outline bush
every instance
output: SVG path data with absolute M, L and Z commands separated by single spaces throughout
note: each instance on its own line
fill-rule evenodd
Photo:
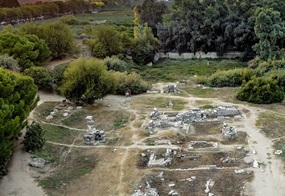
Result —
M 117 94 L 119 94 L 124 95 L 126 91 L 131 91 L 131 94 L 138 94 L 145 93 L 149 88 L 150 87 L 148 83 L 141 79 L 139 75 L 135 72 L 131 72 L 129 75 L 127 72 L 114 72 L 113 75 L 114 73 L 117 82 L 117 86 L 116 90 Z
M 80 23 L 80 22 L 76 17 L 72 16 L 65 16 L 61 18 L 60 17 L 60 21 L 66 24 L 71 25 L 79 25 Z
M 42 67 L 32 67 L 24 70 L 24 74 L 33 78 L 34 79 L 34 83 L 38 86 L 39 89 L 43 90 L 52 91 L 53 89 L 53 75 L 52 71 L 46 68 Z
M 240 86 L 243 82 L 244 81 L 249 81 L 253 75 L 253 70 L 251 69 L 233 69 L 235 70 L 219 71 L 211 75 L 208 80 L 208 85 L 212 87 L 233 87 Z
M 44 131 L 40 126 L 38 123 L 33 122 L 32 124 L 27 126 L 26 129 L 26 134 L 24 138 L 24 144 L 27 152 L 30 151 L 34 151 L 38 149 L 42 148 L 45 142 L 44 135 L 45 132 Z
M 53 76 L 54 80 L 56 83 L 57 84 L 58 84 L 62 81 L 63 77 L 63 73 L 66 68 L 69 64 L 67 63 L 65 64 L 61 64 L 57 66 L 54 67 L 53 72 Z
M 282 88 L 283 88 L 283 92 L 285 89 L 284 90 L 285 84 L 285 70 L 273 70 L 269 72 L 264 76 L 266 76 L 272 80 L 273 80 L 277 81 L 277 85 Z
M 277 81 L 273 80 L 269 78 L 254 78 L 248 82 L 244 84 L 243 84 L 241 89 L 238 93 L 237 98 L 238 99 L 242 101 L 246 101 L 259 104 L 267 104 L 280 102 L 282 101 L 284 97 L 284 93 L 281 88 L 277 85 Z
M 272 60 L 262 62 L 262 64 L 261 62 L 257 68 L 257 72 L 258 76 L 261 76 L 265 74 L 270 71 L 275 70 L 285 70 L 285 61 L 284 59 L 282 60 L 276 60 L 270 61 Z
M 120 59 L 116 56 L 111 56 L 113 57 L 108 57 L 104 59 L 104 61 L 106 65 L 108 70 L 112 70 L 121 72 L 128 71 L 129 69 L 128 63 Z

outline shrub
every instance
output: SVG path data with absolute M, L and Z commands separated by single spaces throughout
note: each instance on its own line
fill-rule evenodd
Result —
M 253 75 L 253 70 L 251 69 L 233 69 L 235 70 L 219 71 L 211 75 L 208 80 L 208 85 L 212 87 L 233 87 L 240 86 L 243 82 L 244 81 L 249 81 L 250 79 Z
M 285 86 L 285 70 L 273 70 L 269 72 L 264 76 L 266 76 L 272 80 L 273 80 L 277 81 L 277 85 L 285 90 L 284 88 Z
M 136 94 L 145 93 L 149 88 L 150 87 L 149 84 L 140 78 L 140 75 L 135 72 L 132 72 L 128 74 L 127 72 L 114 72 L 113 75 L 114 73 L 117 83 L 117 87 L 116 91 L 118 95 L 119 94 L 124 95 L 126 91 L 131 91 L 131 94 Z
M 27 126 L 26 129 L 26 134 L 24 138 L 24 144 L 27 152 L 30 151 L 34 151 L 38 149 L 42 148 L 45 142 L 44 135 L 45 132 L 44 131 L 40 126 L 38 123 L 33 122 L 32 124 Z
M 275 70 L 285 70 L 285 61 L 284 59 L 282 60 L 276 60 L 270 61 L 272 60 L 262 62 L 262 64 L 261 62 L 257 68 L 257 72 L 258 76 L 261 76 L 270 71 Z
M 53 89 L 52 84 L 53 86 L 53 75 L 52 71 L 46 68 L 42 67 L 32 67 L 24 70 L 24 74 L 33 78 L 34 79 L 34 83 L 37 85 L 39 89 L 43 90 L 52 91 Z
M 104 61 L 106 65 L 108 70 L 112 70 L 122 72 L 127 71 L 129 70 L 128 63 L 120 59 L 116 56 L 111 56 L 113 57 L 108 57 L 104 59 Z
M 80 22 L 76 17 L 72 16 L 65 16 L 61 18 L 60 17 L 60 21 L 61 21 L 66 24 L 71 25 L 79 25 L 80 23 Z
M 277 81 L 273 80 L 269 78 L 254 78 L 248 82 L 244 84 L 243 84 L 241 89 L 238 93 L 237 98 L 238 99 L 242 101 L 246 101 L 259 104 L 266 104 L 280 102 L 282 101 L 284 97 L 284 93 L 281 88 L 277 85 Z
M 69 64 L 67 63 L 65 64 L 61 64 L 57 66 L 54 67 L 53 72 L 54 82 L 55 80 L 56 84 L 58 84 L 62 81 L 63 77 L 63 73 L 66 68 Z

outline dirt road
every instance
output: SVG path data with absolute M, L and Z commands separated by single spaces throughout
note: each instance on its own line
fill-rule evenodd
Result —
M 15 150 L 11 159 L 9 167 L 9 171 L 8 175 L 4 177 L 0 184 L 0 195 L 3 196 L 44 196 L 46 195 L 42 189 L 37 184 L 32 177 L 32 173 L 28 165 L 28 163 L 30 159 L 30 154 L 26 153 L 23 149 L 23 145 L 19 145 Z

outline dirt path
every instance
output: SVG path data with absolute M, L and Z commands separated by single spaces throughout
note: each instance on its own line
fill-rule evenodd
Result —
M 53 60 L 49 62 L 45 65 L 46 68 L 51 69 L 53 70 L 55 66 L 62 64 L 69 63 L 73 61 L 74 60 L 76 60 L 72 57 L 64 57 L 66 58 Z
M 28 163 L 30 159 L 30 154 L 26 153 L 23 149 L 23 145 L 18 145 L 18 146 L 14 151 L 9 167 L 9 171 L 8 175 L 4 177 L 0 184 L 0 195 L 3 196 L 44 196 L 46 195 L 42 189 L 37 184 L 32 177 L 32 172 L 29 167 Z

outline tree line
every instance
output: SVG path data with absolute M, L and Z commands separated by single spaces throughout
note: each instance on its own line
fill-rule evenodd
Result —
M 69 0 L 65 2 L 59 1 L 49 2 L 23 5 L 19 7 L 15 8 L 0 8 L 0 21 L 4 21 L 8 23 L 12 22 L 13 21 L 15 23 L 20 20 L 27 20 L 43 19 L 39 17 L 53 17 L 65 14 L 69 14 L 84 13 L 88 12 L 91 8 L 89 2 L 87 2 L 83 0 Z

